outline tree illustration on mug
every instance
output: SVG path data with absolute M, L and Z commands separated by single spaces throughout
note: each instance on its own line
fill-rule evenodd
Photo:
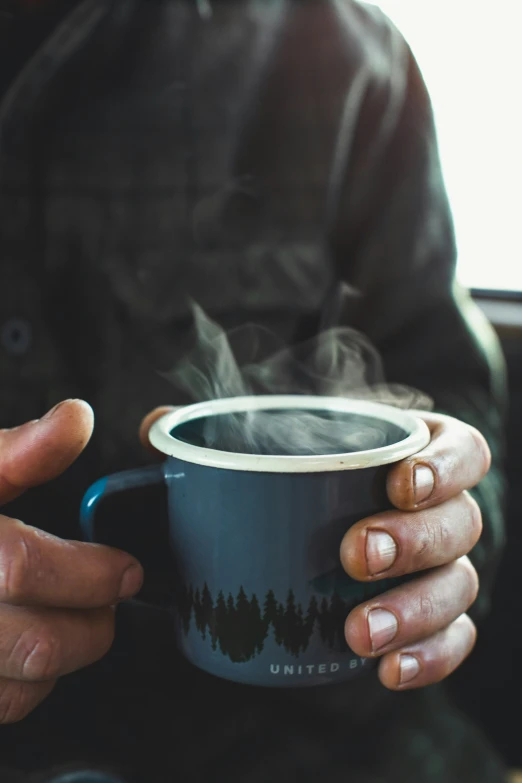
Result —
M 313 636 L 316 631 L 323 644 L 333 651 L 343 652 L 348 649 L 344 635 L 344 625 L 346 617 L 354 604 L 348 603 L 335 593 L 330 597 L 324 596 L 320 603 L 315 595 L 311 597 L 305 611 L 301 603 L 297 603 L 294 592 L 289 590 L 284 604 L 278 600 L 273 590 L 268 590 L 261 605 L 256 593 L 249 598 L 241 585 L 236 598 L 230 592 L 226 598 L 224 592 L 220 590 L 215 601 L 206 582 L 202 588 L 195 589 L 190 585 L 183 590 L 178 601 L 178 609 L 182 630 L 188 635 L 193 623 L 204 641 L 209 635 L 212 651 L 218 650 L 236 663 L 246 662 L 253 659 L 263 651 L 267 637 L 271 633 L 276 644 L 296 658 L 307 650 Z

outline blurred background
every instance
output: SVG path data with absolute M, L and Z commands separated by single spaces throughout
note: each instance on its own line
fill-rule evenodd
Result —
M 511 397 L 507 462 L 509 486 L 507 515 L 508 543 L 498 578 L 491 618 L 482 630 L 477 647 L 467 666 L 452 679 L 462 706 L 478 720 L 511 766 L 522 767 L 520 732 L 522 717 L 522 588 L 520 578 L 522 552 L 522 242 L 521 232 L 522 190 L 522 113 L 521 108 L 522 46 L 520 39 L 522 16 L 522 0 L 406 0 L 381 0 L 378 4 L 403 32 L 414 52 L 422 70 L 434 103 L 443 168 L 455 219 L 459 252 L 459 276 L 462 283 L 471 288 L 475 299 L 493 323 L 501 339 L 508 363 Z M 482 683 L 478 692 L 476 682 Z
M 522 241 L 520 231 L 522 156 L 522 122 L 520 80 L 522 73 L 522 49 L 520 38 L 522 7 L 520 0 L 496 0 L 495 4 L 482 0 L 382 0 L 377 3 L 398 26 L 409 42 L 423 71 L 435 109 L 443 167 L 454 213 L 459 245 L 459 274 L 464 284 L 475 289 L 522 291 Z

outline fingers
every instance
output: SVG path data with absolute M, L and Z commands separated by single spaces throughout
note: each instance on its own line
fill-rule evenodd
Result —
M 347 574 L 360 581 L 371 581 L 431 570 L 427 573 L 354 609 L 347 618 L 345 631 L 348 645 L 362 657 L 382 657 L 378 675 L 385 686 L 397 690 L 424 686 L 440 681 L 460 665 L 474 646 L 476 634 L 474 625 L 465 613 L 474 601 L 478 591 L 477 574 L 466 556 L 480 538 L 482 527 L 480 510 L 467 491 L 476 485 L 489 471 L 491 457 L 486 442 L 477 430 L 448 417 L 422 414 L 433 436 L 426 449 L 393 467 L 388 474 L 387 488 L 389 499 L 398 510 L 381 513 L 360 521 L 349 530 L 341 544 L 341 559 Z
M 114 610 L 110 608 L 83 611 L 67 610 L 33 609 L 0 605 L 0 626 L 2 630 L 0 637 L 0 678 L 28 682 L 54 681 L 59 677 L 97 661 L 107 653 L 112 643 L 114 634 Z
M 27 488 L 44 483 L 58 476 L 71 465 L 83 450 L 91 437 L 93 426 L 93 413 L 91 408 L 86 402 L 79 400 L 68 400 L 61 403 L 39 420 L 27 423 L 11 430 L 0 430 L 0 503 L 5 503 L 15 498 Z
M 393 690 L 401 690 L 427 686 L 441 681 L 454 671 L 472 651 L 476 640 L 476 630 L 474 624 L 467 615 L 463 614 L 445 629 L 417 644 L 405 646 L 398 652 L 385 655 L 379 664 L 379 678 L 384 686 Z
M 481 512 L 478 505 L 468 493 L 463 493 L 435 508 L 426 508 L 417 512 L 392 511 L 381 513 L 356 523 L 346 534 L 341 545 L 341 560 L 344 568 L 350 576 L 361 581 L 367 581 L 413 573 L 449 563 L 468 553 L 479 540 L 482 530 Z
M 5 680 L 0 678 L 0 724 L 4 725 L 17 722 L 23 719 L 39 705 L 50 693 L 54 689 L 55 681 L 32 683 L 28 683 Z
M 141 566 L 128 554 L 105 547 L 61 540 L 4 516 L 0 518 L 0 724 L 9 723 L 23 719 L 50 693 L 58 677 L 94 662 L 104 655 L 111 646 L 114 632 L 114 610 L 109 607 L 120 599 L 131 597 L 140 589 L 143 577 Z M 40 419 L 10 430 L 0 430 L 0 503 L 8 502 L 28 488 L 52 479 L 62 473 L 80 454 L 89 440 L 93 429 L 93 414 L 89 404 L 79 400 L 66 400 Z
M 155 454 L 162 454 L 152 446 L 149 440 L 148 436 L 150 429 L 155 422 L 164 415 L 176 409 L 175 406 L 162 406 L 155 409 L 145 416 L 145 417 L 141 423 L 139 430 L 139 436 L 141 444 L 149 451 Z
M 53 606 L 65 608 L 91 608 L 108 606 L 137 593 L 142 586 L 143 574 L 141 566 L 132 556 L 122 551 L 103 546 L 62 540 L 16 520 L 0 516 L 0 602 L 15 605 L 42 606 Z
M 432 435 L 431 443 L 421 452 L 399 463 L 390 470 L 387 483 L 388 495 L 393 505 L 400 509 L 411 510 L 437 505 L 476 485 L 488 472 L 492 460 L 486 441 L 476 429 L 449 417 L 432 414 L 423 414 L 422 418 L 426 421 Z
M 355 608 L 347 618 L 345 630 L 347 643 L 361 657 L 375 657 L 427 638 L 449 626 L 455 619 L 467 611 L 476 598 L 478 587 L 478 577 L 468 558 L 462 558 L 450 565 L 439 568 L 415 580 L 394 589 Z

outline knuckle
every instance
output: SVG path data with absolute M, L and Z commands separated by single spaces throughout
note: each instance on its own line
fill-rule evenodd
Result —
M 15 723 L 25 718 L 32 708 L 32 701 L 30 697 L 30 693 L 24 683 L 8 681 L 3 684 L 0 690 L 0 724 L 4 725 L 8 724 Z
M 32 574 L 39 572 L 40 568 L 38 547 L 36 543 L 28 532 L 28 528 L 21 522 L 16 524 L 1 546 L 1 559 L 3 566 L 0 570 L 0 599 L 14 604 L 23 602 L 27 593 L 27 586 Z
M 61 643 L 57 636 L 46 629 L 29 628 L 21 636 L 15 650 L 20 655 L 20 672 L 22 679 L 34 682 L 56 679 L 60 675 L 61 652 Z
M 432 598 L 429 594 L 424 593 L 419 596 L 419 618 L 425 623 L 430 626 L 433 620 L 435 612 L 434 604 Z
M 420 562 L 422 562 L 436 549 L 437 545 L 438 535 L 437 526 L 431 523 L 427 515 L 423 514 L 421 518 L 417 537 L 416 538 L 415 554 Z
M 442 514 L 441 514 L 435 523 L 432 523 L 434 544 L 436 551 L 443 553 L 453 550 L 455 534 L 453 525 L 448 517 Z

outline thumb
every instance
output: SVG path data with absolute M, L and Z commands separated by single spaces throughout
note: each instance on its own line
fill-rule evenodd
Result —
M 16 428 L 0 430 L 0 503 L 5 503 L 15 498 L 27 488 L 41 484 L 55 478 L 67 469 L 77 458 L 90 440 L 94 423 L 94 415 L 91 407 L 83 400 L 67 400 L 60 403 L 39 420 L 28 422 Z

